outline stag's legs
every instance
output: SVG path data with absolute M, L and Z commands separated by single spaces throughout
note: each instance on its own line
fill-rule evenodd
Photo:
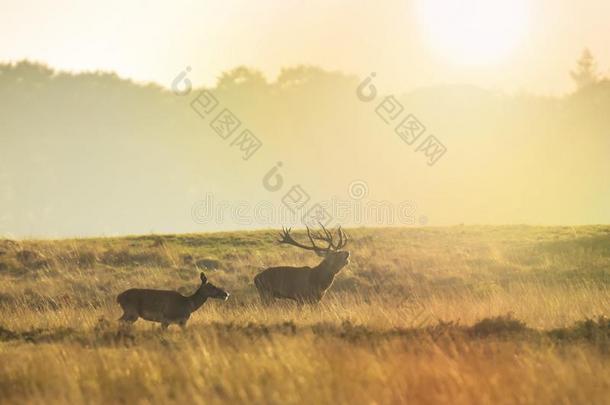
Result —
M 117 338 L 122 339 L 127 338 L 133 341 L 134 337 L 130 332 L 132 324 L 140 317 L 138 315 L 124 310 L 124 314 L 119 319 L 119 327 L 117 333 Z
M 306 301 L 303 297 L 299 296 L 292 298 L 289 299 L 293 301 L 294 301 L 296 305 L 296 309 L 301 312 L 303 308 L 306 303 Z
M 264 306 L 270 306 L 275 300 L 273 296 L 271 294 L 261 293 L 260 295 L 261 301 Z

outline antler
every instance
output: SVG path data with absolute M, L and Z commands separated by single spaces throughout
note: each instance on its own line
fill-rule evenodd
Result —
M 318 223 L 321 227 L 324 234 L 318 233 L 315 239 L 327 242 L 329 244 L 328 249 L 339 250 L 346 246 L 348 239 L 347 234 L 342 230 L 341 226 L 338 226 L 337 231 L 338 236 L 339 240 L 335 245 L 334 238 L 331 231 L 327 230 L 322 223 Z
M 336 247 L 337 250 L 341 249 L 346 246 L 349 240 L 348 236 L 343 230 L 340 225 L 338 228 L 338 231 L 340 239 L 338 244 Z
M 304 245 L 296 241 L 290 234 L 292 228 L 283 228 L 280 237 L 279 243 L 292 245 L 303 249 L 308 250 L 314 251 L 317 253 L 324 253 L 328 251 L 328 249 L 321 248 L 316 245 L 313 237 L 308 226 L 307 228 L 307 232 L 309 239 L 311 243 L 311 246 Z
M 339 241 L 335 244 L 332 232 L 328 230 L 320 223 L 319 223 L 324 234 L 317 232 L 312 235 L 311 231 L 308 226 L 306 228 L 308 237 L 311 243 L 311 246 L 304 245 L 294 240 L 290 234 L 291 228 L 283 228 L 282 232 L 280 235 L 281 238 L 279 243 L 288 244 L 304 249 L 314 251 L 319 254 L 327 253 L 332 250 L 335 251 L 339 250 L 346 246 L 348 239 L 347 235 L 340 226 L 337 229 L 337 233 L 339 237 Z M 320 247 L 316 245 L 315 240 L 316 240 L 328 243 L 327 248 Z

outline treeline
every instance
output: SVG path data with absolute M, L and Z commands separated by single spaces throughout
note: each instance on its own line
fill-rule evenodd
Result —
M 610 170 L 607 156 L 610 149 L 610 80 L 594 73 L 594 61 L 587 65 L 585 54 L 571 73 L 578 86 L 574 93 L 557 98 L 531 95 L 507 95 L 470 86 L 441 86 L 394 94 L 398 115 L 388 110 L 384 93 L 367 103 L 357 96 L 360 78 L 311 66 L 287 67 L 273 82 L 257 71 L 243 66 L 222 74 L 213 88 L 195 89 L 183 96 L 154 84 L 139 84 L 105 72 L 71 74 L 26 61 L 0 65 L 0 208 L 0 234 L 22 236 L 194 231 L 277 226 L 280 220 L 241 224 L 228 211 L 209 223 L 201 224 L 193 219 L 193 207 L 209 192 L 217 202 L 244 202 L 252 209 L 262 200 L 278 206 L 293 186 L 298 185 L 308 194 L 310 203 L 338 198 L 354 205 L 385 201 L 395 207 L 406 200 L 414 203 L 413 223 L 425 218 L 427 224 L 478 223 L 609 223 L 610 190 L 605 176 Z M 404 225 L 405 220 L 383 213 L 364 219 L 350 212 L 341 222 L 354 225 L 391 224 Z M 399 123 L 410 114 L 422 125 L 423 135 L 412 144 L 396 130 Z M 214 129 L 213 120 L 226 108 L 241 124 L 230 137 Z M 198 115 L 191 103 L 204 91 L 211 93 L 219 106 L 207 116 Z M 247 160 L 236 139 L 245 128 L 262 144 Z M 422 144 L 431 134 L 447 151 L 432 165 Z M 274 192 L 263 186 L 263 178 L 279 161 L 283 187 Z M 355 197 L 348 188 L 356 180 L 365 184 L 364 195 Z

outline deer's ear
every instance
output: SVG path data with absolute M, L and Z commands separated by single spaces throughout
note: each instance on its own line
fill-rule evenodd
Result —
M 201 271 L 200 276 L 202 283 L 206 283 L 207 282 L 207 278 L 203 272 L 202 273 Z

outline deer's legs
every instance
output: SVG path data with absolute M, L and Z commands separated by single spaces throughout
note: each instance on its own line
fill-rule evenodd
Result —
M 119 322 L 122 324 L 129 325 L 134 323 L 139 317 L 137 313 L 135 313 L 128 311 L 124 311 L 123 315 L 119 318 Z

